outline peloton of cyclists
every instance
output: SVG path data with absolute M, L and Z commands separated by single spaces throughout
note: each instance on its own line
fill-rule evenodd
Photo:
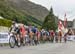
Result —
M 23 43 L 23 46 L 24 44 L 27 44 L 27 45 L 30 44 L 30 45 L 34 45 L 35 44 L 37 45 L 37 43 L 39 43 L 40 40 L 42 40 L 42 41 L 47 41 L 47 39 L 49 39 L 48 41 L 51 41 L 52 42 L 54 41 L 54 37 L 55 37 L 55 32 L 52 30 L 47 31 L 43 29 L 41 30 L 40 31 L 37 29 L 37 27 L 33 26 L 30 25 L 30 26 L 28 26 L 28 28 L 26 29 L 26 28 L 23 23 L 17 24 L 15 21 L 12 22 L 12 25 L 10 29 L 10 33 L 14 33 L 15 36 L 17 41 L 18 40 L 18 41 Z M 59 32 L 59 34 L 57 33 L 56 41 L 58 41 L 58 38 L 60 40 L 61 43 L 61 36 L 63 35 Z M 69 31 L 68 33 L 70 33 Z M 66 37 L 65 37 L 66 38 Z M 66 39 L 65 40 L 66 40 Z

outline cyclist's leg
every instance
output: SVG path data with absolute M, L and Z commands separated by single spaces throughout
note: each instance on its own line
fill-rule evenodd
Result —
M 37 44 L 37 37 L 35 32 L 34 35 L 34 43 Z
M 32 36 L 30 31 L 29 36 L 29 44 L 31 45 Z
M 17 46 L 18 42 L 20 42 L 20 40 L 19 33 L 15 31 L 14 30 L 13 35 L 15 39 L 15 43 Z
M 20 35 L 18 34 L 16 34 L 17 40 L 20 41 Z
M 23 44 L 25 47 L 25 44 L 26 42 L 25 43 L 26 39 L 25 41 L 26 38 L 24 34 L 23 36 Z

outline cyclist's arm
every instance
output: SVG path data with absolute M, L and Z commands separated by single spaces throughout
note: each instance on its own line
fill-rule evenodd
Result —
M 10 33 L 12 30 L 12 25 L 9 30 Z

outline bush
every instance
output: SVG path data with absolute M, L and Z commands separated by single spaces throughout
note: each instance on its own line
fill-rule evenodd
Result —
M 10 20 L 4 19 L 0 19 L 0 26 L 10 27 L 12 23 L 12 21 Z

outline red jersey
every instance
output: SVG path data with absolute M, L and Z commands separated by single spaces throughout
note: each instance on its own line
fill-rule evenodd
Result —
M 51 32 L 51 36 L 54 36 L 55 33 L 53 32 Z
M 25 28 L 22 26 L 20 29 L 20 31 L 23 37 L 24 35 L 25 37 Z

